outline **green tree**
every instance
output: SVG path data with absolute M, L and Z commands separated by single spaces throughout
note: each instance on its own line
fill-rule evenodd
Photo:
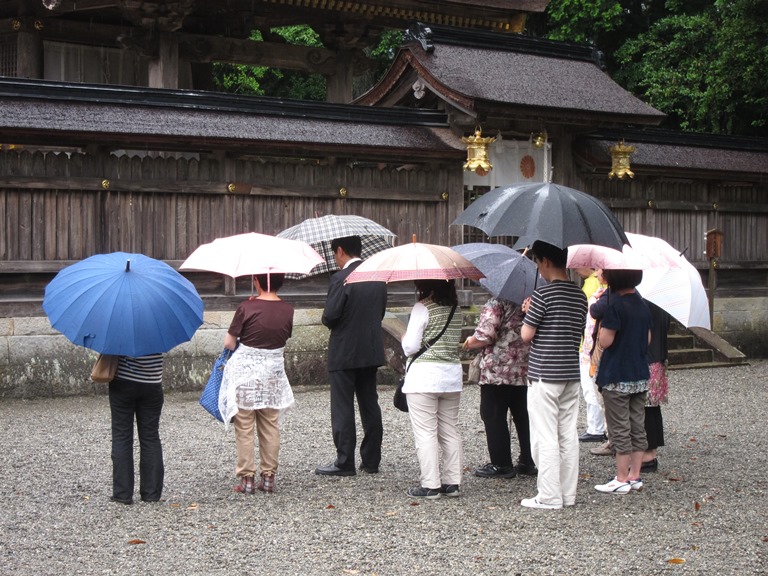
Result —
M 326 82 L 324 76 L 317 74 L 307 74 L 296 71 L 265 67 L 224 63 L 214 63 L 214 84 L 220 90 L 229 93 L 259 95 L 310 100 L 325 100 L 326 90 Z M 270 34 L 290 44 L 309 46 L 322 46 L 319 37 L 310 27 L 301 25 L 270 29 Z M 251 34 L 250 39 L 256 41 L 264 41 L 262 33 L 255 29 Z
M 765 135 L 768 118 L 768 81 L 764 70 L 768 62 L 768 19 L 766 15 L 768 8 L 763 0 L 715 0 L 700 11 L 692 14 L 687 3 L 668 3 L 680 11 L 659 19 L 647 31 L 628 41 L 616 52 L 621 67 L 613 76 L 628 89 L 655 107 L 670 115 L 670 120 L 684 130 L 726 134 Z
M 691 131 L 748 135 L 765 135 L 768 122 L 768 77 L 764 72 L 768 59 L 768 3 L 764 0 L 563 0 L 550 3 L 545 14 L 531 19 L 528 28 L 530 33 L 552 39 L 586 43 L 602 51 L 606 55 L 607 72 L 617 81 L 640 98 L 669 115 L 667 125 Z
M 309 74 L 296 71 L 265 67 L 222 63 L 214 63 L 214 83 L 219 90 L 230 93 L 240 94 L 263 95 L 284 98 L 323 101 L 326 97 L 326 80 L 321 74 Z M 358 95 L 371 87 L 387 70 L 401 42 L 402 30 L 385 30 L 376 45 L 366 50 L 366 56 L 381 63 L 378 67 L 355 83 L 355 91 Z M 311 27 L 304 25 L 297 25 L 271 29 L 268 34 L 271 39 L 283 40 L 288 44 L 323 47 L 319 37 Z M 251 40 L 264 42 L 264 35 L 257 30 L 251 33 Z

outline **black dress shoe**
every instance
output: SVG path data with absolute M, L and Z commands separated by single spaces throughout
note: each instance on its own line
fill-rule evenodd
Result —
M 359 470 L 365 472 L 369 474 L 375 474 L 379 472 L 379 468 L 378 467 L 374 467 L 366 466 L 365 464 L 361 464 L 359 468 Z
M 113 502 L 114 502 L 126 505 L 132 505 L 134 500 L 130 499 L 123 499 L 113 496 L 109 499 Z
M 646 472 L 656 472 L 658 468 L 658 459 L 653 459 L 653 460 L 642 463 L 641 468 L 641 472 L 645 473 Z
M 603 442 L 607 439 L 605 434 L 592 434 L 585 432 L 579 436 L 579 442 Z
M 338 476 L 352 476 L 356 475 L 356 471 L 353 469 L 344 469 L 340 468 L 334 463 L 330 463 L 326 465 L 315 468 L 315 474 L 319 475 Z

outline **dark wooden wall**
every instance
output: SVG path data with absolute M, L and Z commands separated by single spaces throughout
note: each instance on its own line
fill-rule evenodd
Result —
M 764 296 L 768 287 L 768 184 L 719 180 L 671 178 L 660 176 L 638 176 L 634 179 L 611 180 L 603 175 L 582 176 L 582 190 L 603 200 L 614 212 L 627 231 L 660 237 L 682 251 L 689 260 L 706 275 L 711 263 L 706 254 L 706 232 L 715 228 L 723 233 L 722 254 L 717 260 L 717 287 L 733 292 L 761 292 Z
M 138 252 L 178 265 L 199 245 L 221 237 L 245 232 L 276 233 L 313 216 L 331 214 L 357 214 L 375 220 L 398 234 L 398 243 L 410 241 L 413 233 L 420 242 L 448 245 L 460 243 L 460 229 L 448 226 L 463 208 L 461 164 L 400 166 L 396 165 L 348 163 L 320 165 L 295 161 L 274 162 L 153 156 L 121 156 L 13 151 L 0 152 L 0 221 L 6 223 L 0 233 L 0 286 L 6 294 L 39 295 L 54 273 L 67 264 L 94 254 L 117 251 Z M 223 290 L 223 281 L 200 277 L 200 292 Z

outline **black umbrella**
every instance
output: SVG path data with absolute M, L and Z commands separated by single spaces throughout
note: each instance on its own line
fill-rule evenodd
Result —
M 518 236 L 515 248 L 527 246 L 538 240 L 563 248 L 576 244 L 596 244 L 621 250 L 622 246 L 629 243 L 621 225 L 613 213 L 599 200 L 587 194 L 571 188 L 551 183 L 526 183 L 491 190 L 473 202 L 453 223 L 469 225 L 480 229 L 490 236 Z

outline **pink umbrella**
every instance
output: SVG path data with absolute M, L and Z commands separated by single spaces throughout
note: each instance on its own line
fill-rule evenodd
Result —
M 600 245 L 584 244 L 576 244 L 567 248 L 568 255 L 566 264 L 568 268 L 618 269 L 643 270 L 646 264 L 631 248 L 625 245 L 622 251 Z
M 384 250 L 363 261 L 347 278 L 347 283 L 369 281 L 390 282 L 429 279 L 441 279 L 446 280 L 464 278 L 478 280 L 485 277 L 471 262 L 450 248 L 437 245 L 418 243 L 415 240 L 411 243 Z
M 235 278 L 239 276 L 272 273 L 290 273 L 307 274 L 312 268 L 324 262 L 323 258 L 306 242 L 281 238 L 269 235 L 254 233 L 247 233 L 217 239 L 212 242 L 200 246 L 184 261 L 179 270 L 200 270 L 220 273 Z

